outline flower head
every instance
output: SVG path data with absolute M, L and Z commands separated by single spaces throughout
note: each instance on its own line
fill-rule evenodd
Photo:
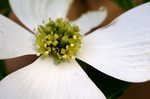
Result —
M 55 21 L 49 20 L 49 22 L 45 24 L 38 27 L 36 37 L 36 44 L 38 48 L 38 55 L 44 55 L 44 57 L 53 56 L 53 59 L 54 57 L 56 63 L 59 63 L 63 61 L 68 61 L 74 58 L 77 53 L 77 52 L 81 47 L 82 42 L 81 40 L 81 36 L 79 32 L 79 27 L 76 25 L 72 25 L 66 20 L 59 18 Z
M 35 35 L 30 33 L 26 30 L 21 27 L 8 19 L 0 15 L 0 53 L 1 51 L 0 59 L 6 59 L 28 54 L 36 54 L 38 50 L 38 55 L 44 55 L 50 57 L 46 59 L 39 58 L 34 62 L 28 66 L 13 73 L 9 75 L 4 79 L 0 83 L 0 99 L 11 99 L 9 98 L 17 99 L 76 99 L 105 99 L 105 96 L 103 94 L 89 78 L 79 65 L 77 63 L 75 59 L 71 59 L 72 55 L 88 63 L 97 69 L 107 74 L 119 79 L 132 82 L 141 82 L 146 81 L 150 79 L 149 67 L 149 63 L 150 28 L 149 30 L 150 23 L 146 21 L 150 16 L 149 10 L 150 8 L 150 3 L 145 4 L 130 11 L 124 14 L 117 19 L 115 24 L 105 29 L 99 29 L 88 35 L 83 35 L 88 31 L 94 27 L 98 25 L 106 18 L 106 9 L 88 13 L 84 15 L 75 21 L 70 23 L 67 22 L 62 19 L 56 19 L 60 17 L 64 18 L 72 1 L 73 0 L 43 0 L 41 3 L 41 0 L 10 0 L 11 5 L 14 11 L 19 18 L 29 28 L 36 33 Z M 49 18 L 53 19 L 47 23 L 41 26 L 43 20 Z M 52 60 L 51 56 L 57 59 L 57 61 L 61 61 L 61 63 L 56 65 Z M 80 32 L 77 26 L 71 25 L 76 23 L 79 26 Z M 35 50 L 35 40 L 36 42 L 37 50 Z M 37 32 L 33 29 L 37 26 Z M 68 59 L 71 61 L 63 61 Z M 139 30 L 135 30 L 136 27 Z M 80 39 L 82 34 L 82 40 Z M 52 21 L 55 19 L 57 21 Z

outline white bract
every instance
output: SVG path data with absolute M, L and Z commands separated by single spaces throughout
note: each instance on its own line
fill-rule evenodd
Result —
M 87 63 L 91 65 L 95 68 L 115 78 L 131 82 L 142 82 L 150 80 L 150 27 L 149 29 L 150 24 L 149 20 L 150 16 L 150 3 L 147 3 L 131 10 L 117 18 L 114 24 L 107 28 L 99 29 L 88 35 L 83 37 L 83 46 L 76 57 Z M 75 60 L 69 62 L 65 62 L 60 64 L 54 64 L 51 58 L 45 59 L 38 58 L 37 60 L 28 66 L 13 73 L 9 75 L 0 82 L 0 99 L 106 99 L 103 94 L 90 79 L 87 75 L 77 63 Z M 65 17 L 67 13 L 72 0 L 43 0 L 41 3 L 41 0 L 10 0 L 10 3 L 14 11 L 20 20 L 29 28 L 33 31 L 36 26 L 41 24 L 44 19 L 50 18 L 54 19 L 60 17 Z M 0 16 L 0 53 L 1 51 L 0 59 L 6 59 L 20 56 L 25 55 L 34 54 L 37 52 L 34 49 L 35 36 L 26 30 L 3 16 Z M 86 32 L 100 24 L 105 19 L 107 14 L 106 9 L 100 10 L 98 11 L 90 12 L 82 16 L 82 17 L 71 23 L 75 23 L 79 25 L 82 34 L 86 33 Z

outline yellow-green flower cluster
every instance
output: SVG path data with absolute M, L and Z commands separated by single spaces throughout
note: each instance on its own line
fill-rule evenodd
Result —
M 49 22 L 43 25 L 40 25 L 37 29 L 36 39 L 36 43 L 38 50 L 37 56 L 38 55 L 44 55 L 42 56 L 47 57 L 51 56 L 54 57 L 56 63 L 59 63 L 63 61 L 68 61 L 73 58 L 77 53 L 77 52 L 81 47 L 81 36 L 79 32 L 79 27 L 75 25 L 71 25 L 67 20 L 60 18 L 59 18 L 54 21 L 50 19 Z

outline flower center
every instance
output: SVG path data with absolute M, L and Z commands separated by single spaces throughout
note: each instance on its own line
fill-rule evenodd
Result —
M 79 32 L 79 27 L 76 25 L 71 25 L 67 20 L 60 18 L 59 18 L 54 21 L 50 19 L 49 19 L 48 23 L 38 26 L 37 31 L 36 38 L 37 52 L 38 57 L 40 55 L 44 55 L 42 56 L 47 57 L 52 56 L 54 59 L 56 63 L 61 63 L 63 61 L 68 61 L 72 59 L 76 56 L 77 52 L 81 47 L 82 42 L 81 40 L 81 36 Z

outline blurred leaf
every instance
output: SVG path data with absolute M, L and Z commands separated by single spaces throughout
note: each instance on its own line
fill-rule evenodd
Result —
M 1 10 L 0 14 L 5 15 L 3 16 L 8 16 L 10 14 L 11 10 L 9 9 L 4 9 L 2 10 Z
M 113 1 L 119 5 L 123 10 L 128 10 L 134 7 L 135 5 L 133 2 L 133 0 L 111 0 Z
M 8 16 L 11 11 L 11 10 L 8 0 L 0 0 L 0 14 L 4 14 L 2 15 Z
M 123 94 L 123 93 L 131 84 L 132 83 L 125 82 L 111 77 L 97 70 L 91 66 L 78 59 L 76 59 L 77 61 L 88 75 L 91 79 L 97 86 L 105 95 L 107 98 L 108 99 L 115 99 Z
M 8 0 L 0 0 L 0 9 L 9 9 L 10 8 Z
M 4 78 L 6 75 L 5 70 L 5 66 L 4 61 L 0 60 L 0 80 Z
M 149 2 L 150 2 L 150 0 L 143 0 L 144 3 Z

